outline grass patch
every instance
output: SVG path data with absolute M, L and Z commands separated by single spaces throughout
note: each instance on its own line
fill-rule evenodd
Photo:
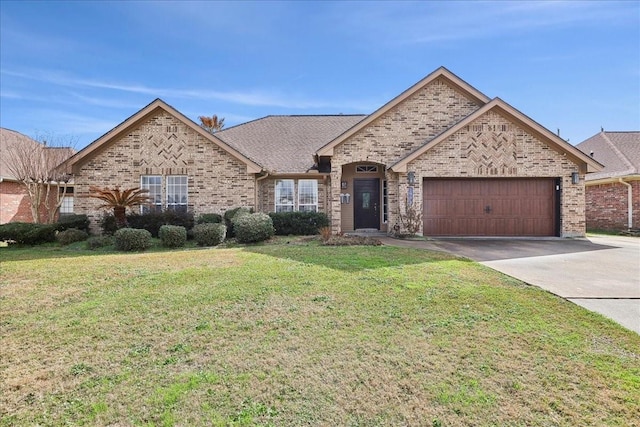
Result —
M 637 424 L 640 413 L 640 337 L 603 317 L 475 263 L 440 253 L 384 246 L 329 247 L 289 238 L 258 246 L 123 254 L 86 252 L 78 248 L 3 248 L 0 253 L 0 334 L 3 340 L 0 361 L 0 425 L 443 425 L 600 425 L 625 426 Z

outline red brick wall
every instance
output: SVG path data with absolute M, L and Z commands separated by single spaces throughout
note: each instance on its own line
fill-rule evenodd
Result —
M 620 183 L 610 183 L 590 186 L 586 187 L 586 217 L 587 229 L 596 230 L 609 230 L 613 231 L 624 230 L 628 229 L 628 190 L 627 186 Z M 633 228 L 640 228 L 640 181 L 632 181 L 633 201 Z
M 33 222 L 30 199 L 24 186 L 20 183 L 9 181 L 2 181 L 0 184 L 0 224 L 12 222 Z M 41 221 L 46 223 L 47 217 L 47 213 L 43 203 L 40 211 Z M 55 203 L 55 194 L 51 194 L 50 201 L 51 204 Z

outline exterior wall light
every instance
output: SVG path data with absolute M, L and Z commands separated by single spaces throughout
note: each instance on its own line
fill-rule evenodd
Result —
M 407 178 L 409 186 L 410 185 L 414 185 L 415 183 L 415 172 L 411 171 L 407 173 Z
M 580 180 L 579 173 L 577 172 L 572 172 L 571 176 L 571 180 L 572 184 L 579 184 Z

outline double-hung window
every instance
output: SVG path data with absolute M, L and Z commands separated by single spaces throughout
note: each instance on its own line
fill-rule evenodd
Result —
M 318 184 L 317 180 L 298 180 L 298 210 L 302 212 L 318 212 Z
M 141 206 L 141 212 L 144 213 L 154 212 L 158 212 L 162 210 L 162 176 L 147 175 L 141 177 L 141 183 L 140 188 L 148 190 L 147 196 L 150 198 L 149 204 Z
M 290 212 L 294 211 L 294 180 L 288 179 L 283 180 L 277 180 L 275 186 L 275 212 Z
M 167 176 L 167 184 L 166 182 L 167 190 L 167 209 L 182 212 L 187 212 L 188 190 L 188 176 Z

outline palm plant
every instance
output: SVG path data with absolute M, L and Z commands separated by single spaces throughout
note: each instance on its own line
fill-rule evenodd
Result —
M 126 209 L 147 204 L 151 201 L 151 198 L 144 193 L 148 193 L 148 189 L 141 189 L 136 187 L 122 190 L 118 187 L 112 188 L 102 188 L 93 185 L 89 189 L 90 192 L 87 197 L 99 199 L 104 203 L 97 208 L 112 209 L 119 228 L 126 226 Z

